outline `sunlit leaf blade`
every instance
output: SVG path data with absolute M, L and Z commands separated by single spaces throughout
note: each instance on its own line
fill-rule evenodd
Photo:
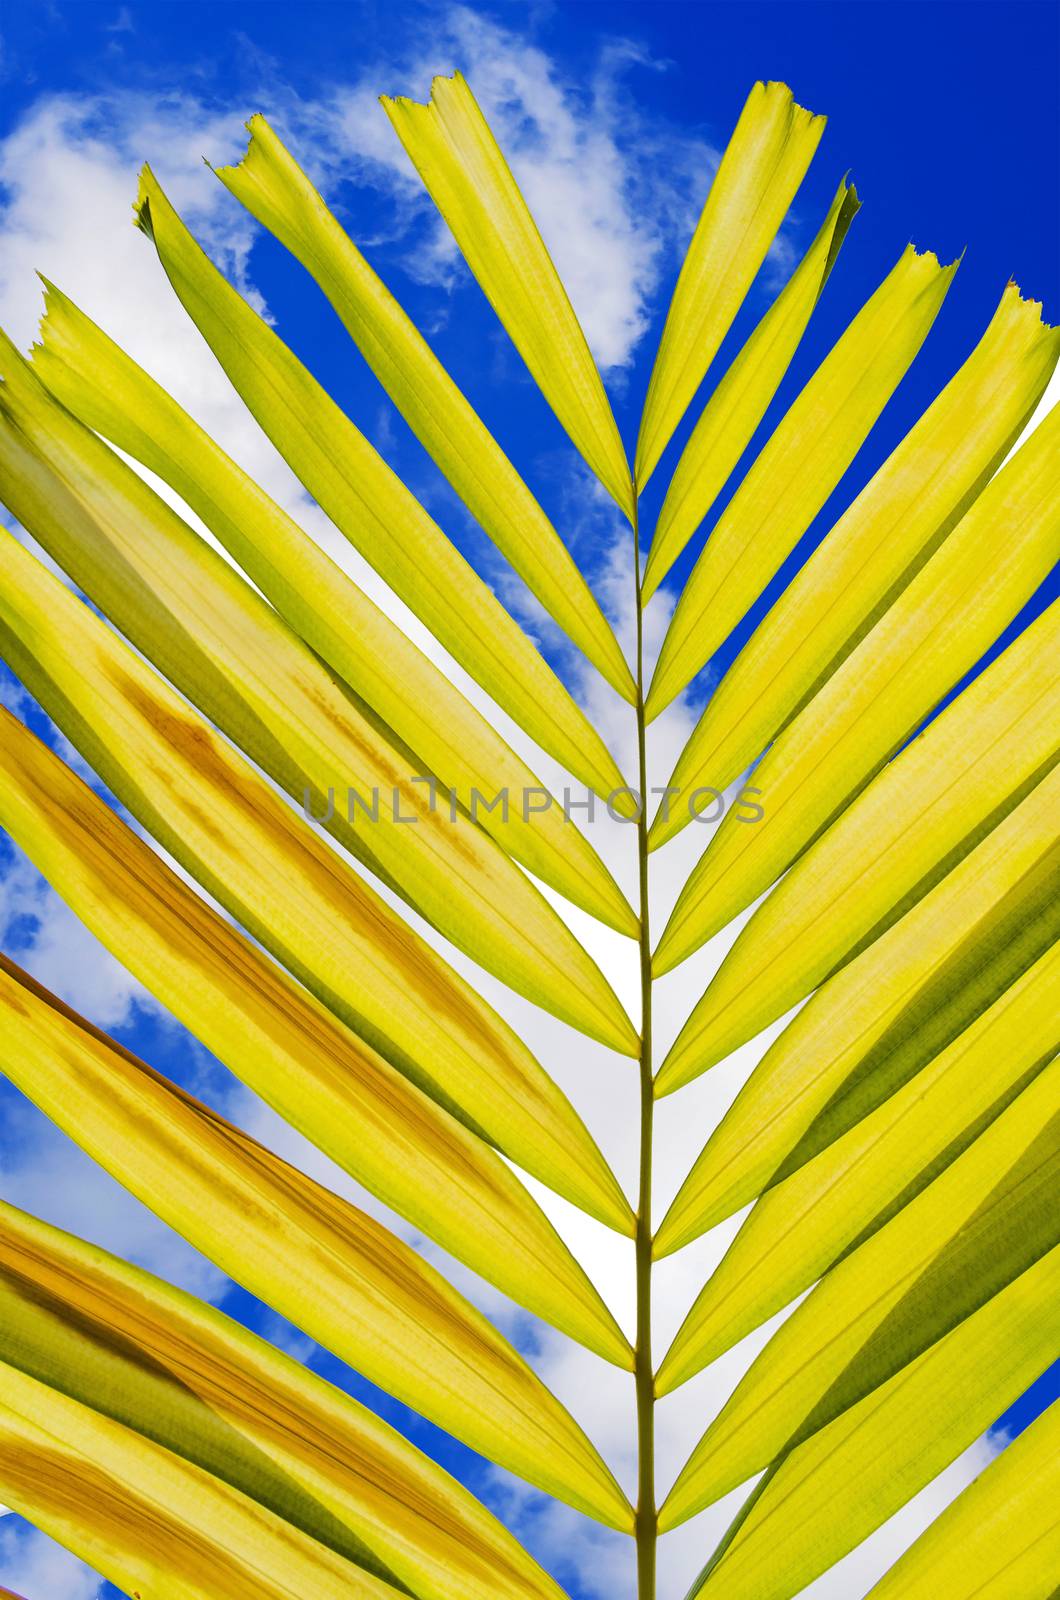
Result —
M 560 1591 L 512 1537 L 466 1490 L 373 1413 L 293 1359 L 203 1302 L 140 1269 L 8 1206 L 0 1204 L 0 1361 L 164 1447 L 242 1492 L 326 1547 L 429 1600 L 560 1600 Z
M 935 1600 L 939 1595 L 955 1600 L 1054 1600 L 1060 1580 L 1060 1402 L 1054 1402 L 956 1499 L 870 1591 L 873 1600 Z
M 1056 768 L 955 870 L 890 930 L 820 989 L 772 1045 L 709 1140 L 660 1227 L 655 1247 L 660 1255 L 680 1247 L 818 1154 L 889 1098 L 976 1020 L 1060 935 L 1060 848 L 1055 831 L 1060 795 L 1060 769 Z
M 248 477 L 166 393 L 75 306 L 49 284 L 46 314 L 32 365 L 50 390 L 83 422 L 147 465 L 182 495 L 294 631 L 371 707 L 441 785 L 438 802 L 449 815 L 452 794 L 515 859 L 589 912 L 635 937 L 636 918 L 580 830 L 568 825 L 559 804 L 529 814 L 524 795 L 540 804 L 540 781 L 451 682 L 284 511 Z
M 680 895 L 656 953 L 656 971 L 667 971 L 708 939 L 769 886 L 839 813 L 981 656 L 1032 595 L 1060 554 L 1060 409 L 1056 407 L 990 483 L 957 528 L 831 678 L 777 739 L 754 772 L 764 817 L 752 827 L 741 823 L 734 811 L 725 818 Z
M 849 1249 L 883 1225 L 958 1155 L 1060 1049 L 1060 947 L 1054 945 L 931 1063 L 829 1147 L 760 1197 L 727 1253 L 698 1296 L 660 1370 L 661 1385 L 675 1384 L 707 1365 L 812 1284 Z
M 519 1302 L 549 1320 L 573 1316 L 577 1327 L 605 1329 L 616 1353 L 624 1349 L 607 1311 L 533 1200 L 500 1157 L 361 1042 L 204 903 L 114 816 L 113 812 L 6 712 L 0 712 L 1 822 L 107 946 L 208 1048 L 282 1116 L 387 1204 Z
M 284 1117 L 381 1198 L 460 1256 L 462 1232 L 478 1253 L 474 1191 L 492 1212 L 515 1180 L 482 1144 L 290 979 L 208 905 L 116 816 L 114 811 L 11 715 L 0 708 L 0 827 L 10 834 L 98 939 L 220 1059 Z M 544 1182 L 612 1228 L 632 1234 L 632 1213 L 619 1185 L 570 1111 L 562 1123 L 532 1093 L 524 1099 L 525 1123 L 511 1105 L 505 1149 Z M 450 1164 L 447 1204 L 437 1163 Z
M 990 1427 L 1049 1364 L 1060 1335 L 1060 1249 L 1054 1249 L 917 1359 L 782 1460 L 752 1493 L 722 1546 L 686 1600 L 788 1600 L 882 1524 Z M 949 1600 L 950 1590 L 944 1585 L 931 1592 L 931 1600 Z
M 23 1510 L 36 1526 L 74 1552 L 128 1596 L 179 1595 L 182 1600 L 289 1600 L 292 1595 L 313 1595 L 315 1600 L 392 1600 L 401 1592 L 315 1541 L 224 1482 L 68 1396 L 0 1362 L 0 1488 L 15 1510 Z
M 535 647 L 406 487 L 295 356 L 214 267 L 182 223 L 148 168 L 142 174 L 136 216 L 153 242 L 176 293 L 258 423 L 326 514 L 469 674 L 545 749 L 581 780 L 605 795 L 624 782 L 607 748 Z
M 792 359 L 850 225 L 860 206 L 855 188 L 843 181 L 813 243 L 785 286 L 716 387 L 696 425 L 674 472 L 653 534 L 641 591 L 645 603 L 651 597 L 709 510 L 751 440 Z
M 1060 1168 L 1060 1062 L 1045 1069 L 963 1155 L 890 1222 L 831 1271 L 779 1328 L 694 1450 L 666 1501 L 662 1521 L 672 1528 L 750 1477 L 877 1389 L 1051 1250 L 1060 1238 L 1060 1217 L 1054 1201 Z
M 414 908 L 496 976 L 565 1020 L 620 1048 L 633 1030 L 598 970 L 545 897 L 481 829 L 432 802 L 430 782 L 414 782 L 407 753 L 360 710 L 321 663 L 242 577 L 105 445 L 50 398 L 24 363 L 4 365 L 0 443 L 7 505 L 109 619 L 180 689 L 295 799 L 353 792 L 371 809 L 358 826 L 331 818 L 347 848 L 399 890 Z
M 683 1044 L 705 1065 L 721 1059 L 789 1009 L 867 943 L 876 938 L 940 880 L 1060 760 L 1060 602 L 1043 614 L 882 772 L 796 864 L 749 920 L 686 1024 Z
M 239 1283 L 388 1393 L 535 1485 L 616 1526 L 625 1526 L 624 1498 L 588 1440 L 506 1340 L 415 1251 L 377 1222 L 302 1174 L 107 1038 L 0 956 L 0 1053 L 7 1076 L 114 1177 Z
M 527 1167 L 561 1176 L 572 1162 L 584 1162 L 602 1191 L 615 1183 L 571 1106 L 518 1039 L 482 999 L 303 823 L 225 742 L 10 537 L 0 560 L 0 651 L 134 816 L 254 936 L 339 1017 L 424 1090 Z
M 645 709 L 654 718 L 691 680 L 729 634 L 783 563 L 839 482 L 919 350 L 941 306 L 957 264 L 942 267 L 933 253 L 919 254 L 909 245 L 892 271 L 858 313 L 778 424 L 712 531 L 677 604 L 659 656 Z
M 1042 325 L 1040 303 L 1024 301 L 1011 283 L 976 349 L 794 577 L 716 688 L 669 781 L 681 793 L 651 827 L 652 849 L 674 835 L 688 819 L 687 795 L 701 784 L 723 789 L 742 773 L 837 668 L 963 516 L 1008 451 L 1039 400 L 1060 355 L 1060 330 Z
M 216 169 L 218 177 L 252 214 L 280 240 L 315 278 L 391 399 L 465 504 L 555 621 L 627 701 L 635 700 L 633 677 L 615 637 L 581 573 L 532 493 L 418 330 L 364 258 L 264 117 L 257 115 L 247 124 L 252 140 L 240 165 Z
M 380 97 L 388 117 L 479 283 L 553 411 L 593 472 L 628 516 L 633 516 L 633 489 L 623 446 L 601 379 L 569 299 L 532 216 L 495 139 L 462 73 L 434 78 L 427 105 L 402 97 Z
M 785 84 L 759 82 L 752 88 L 714 178 L 676 285 L 654 366 L 642 418 L 636 456 L 637 487 L 642 491 L 718 350 L 759 269 L 810 164 L 827 121 L 797 105 Z

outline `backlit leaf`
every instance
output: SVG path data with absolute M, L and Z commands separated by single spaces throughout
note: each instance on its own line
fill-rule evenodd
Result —
M 1060 1238 L 1060 1216 L 1055 1205 L 1055 1186 L 1060 1173 L 1060 1062 L 1046 1068 L 964 1154 L 883 1228 L 832 1270 L 780 1327 L 707 1430 L 681 1472 L 662 1512 L 662 1526 L 674 1527 L 815 1433 L 883 1384 L 1052 1250 Z
M 758 82 L 751 91 L 712 182 L 676 286 L 654 366 L 640 428 L 636 460 L 637 487 L 643 490 L 668 442 L 691 401 L 762 264 L 822 137 L 826 119 L 799 107 L 785 84 Z
M 0 1202 L 0 1360 L 163 1447 L 230 1485 L 346 1559 L 431 1600 L 560 1600 L 560 1591 L 507 1532 L 464 1488 L 359 1402 L 212 1307 L 111 1255 Z
M 646 604 L 706 515 L 751 440 L 792 359 L 850 225 L 860 206 L 855 188 L 843 181 L 813 243 L 785 286 L 716 387 L 696 425 L 674 472 L 653 534 L 642 587 Z
M 621 1491 L 579 1428 L 504 1338 L 416 1252 L 379 1223 L 298 1171 L 114 1043 L 0 956 L 0 1055 L 6 1075 L 118 1181 L 231 1277 L 377 1385 L 490 1458 L 598 1518 L 622 1528 L 627 1516 Z
M 942 267 L 932 253 L 918 254 L 910 245 L 886 279 L 862 308 L 798 396 L 758 456 L 717 523 L 682 592 L 661 649 L 646 707 L 648 718 L 656 716 L 685 687 L 725 639 L 786 559 L 840 480 L 920 348 L 940 308 L 957 266 Z
M 254 116 L 247 126 L 252 136 L 248 151 L 240 165 L 216 169 L 218 177 L 252 214 L 278 238 L 316 279 L 387 393 L 458 494 L 547 611 L 627 701 L 635 699 L 634 681 L 613 633 L 573 559 L 529 489 L 418 330 L 370 266 L 263 116 Z
M 1024 300 L 1010 283 L 987 330 L 967 361 L 893 452 L 793 578 L 713 692 L 669 782 L 681 794 L 651 828 L 651 846 L 656 849 L 683 826 L 688 815 L 686 795 L 703 784 L 723 789 L 742 773 L 839 666 L 958 523 L 1010 449 L 1037 404 L 1060 355 L 1060 330 L 1042 325 L 1039 303 Z
M 751 827 L 742 823 L 734 810 L 724 819 L 681 894 L 656 953 L 655 971 L 669 971 L 767 888 L 841 811 L 974 665 L 1047 576 L 1060 553 L 1060 407 L 1054 409 L 982 493 L 956 529 L 819 692 L 781 734 L 754 771 L 764 818 Z
M 381 97 L 384 110 L 479 283 L 553 411 L 591 469 L 626 514 L 633 515 L 633 489 L 623 446 L 597 369 L 566 292 L 516 181 L 463 75 L 433 79 L 430 101 L 424 105 L 403 97 Z

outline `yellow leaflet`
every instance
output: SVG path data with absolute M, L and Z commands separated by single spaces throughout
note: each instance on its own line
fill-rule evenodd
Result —
M 855 188 L 842 182 L 820 230 L 800 264 L 714 390 L 682 454 L 669 486 L 652 539 L 643 582 L 643 599 L 646 604 L 707 513 L 751 439 L 790 364 L 849 227 L 860 206 Z
M 860 794 L 830 829 L 800 858 L 746 925 L 684 1028 L 682 1050 L 694 1054 L 701 1068 L 722 1058 L 788 1010 L 862 946 L 879 935 L 940 879 L 1060 759 L 1060 602 L 1043 614 Z
M 213 1308 L 135 1267 L 0 1202 L 0 1360 L 223 1480 L 320 1544 L 430 1600 L 561 1600 L 560 1591 L 511 1536 L 466 1490 L 369 1410 Z
M 482 829 L 433 802 L 431 780 L 415 781 L 408 753 L 387 738 L 249 584 L 107 447 L 52 399 L 15 352 L 10 353 L 0 402 L 11 426 L 0 425 L 0 457 L 5 463 L 7 505 L 102 611 L 173 683 L 296 799 L 321 798 L 337 787 L 341 806 L 350 790 L 370 807 L 359 826 L 343 826 L 340 840 L 455 943 L 528 998 L 620 1049 L 633 1030 L 606 983 L 555 910 Z
M 687 795 L 703 784 L 723 789 L 749 767 L 784 725 L 825 682 L 960 520 L 1010 449 L 1039 400 L 1060 355 L 1060 331 L 1042 325 L 1040 303 L 1024 301 L 1011 283 L 977 348 L 794 577 L 713 693 L 669 781 L 680 793 L 651 829 L 650 843 L 656 849 L 688 821 Z
M 640 428 L 636 458 L 636 486 L 642 491 L 700 384 L 737 313 L 808 168 L 824 130 L 826 120 L 797 105 L 785 84 L 758 82 L 752 88 L 711 185 L 676 286 L 654 366 Z
M 612 631 L 574 561 L 531 492 L 421 334 L 357 248 L 264 117 L 257 114 L 247 125 L 252 140 L 240 165 L 215 169 L 222 183 L 313 275 L 391 399 L 465 504 L 551 616 L 628 702 L 636 699 L 633 678 Z
M 482 288 L 553 411 L 588 465 L 630 519 L 634 514 L 633 488 L 623 446 L 597 369 L 569 299 L 532 216 L 495 139 L 462 74 L 434 78 L 427 105 L 404 98 L 380 97 L 384 110 Z
M 881 1226 L 952 1160 L 1060 1048 L 1060 946 L 1052 947 L 925 1068 L 825 1150 L 763 1194 L 691 1309 L 660 1370 L 660 1387 L 673 1388 L 710 1363 L 818 1279 L 856 1242 Z
M 0 1048 L 5 1074 L 96 1161 L 231 1277 L 381 1388 L 493 1460 L 604 1521 L 623 1528 L 627 1517 L 624 1498 L 587 1438 L 505 1339 L 425 1261 L 378 1223 L 290 1166 L 78 1017 L 5 959 L 0 957 Z
M 217 271 L 185 227 L 148 168 L 143 169 L 136 211 L 139 224 L 153 241 L 174 290 L 256 420 L 323 511 L 462 666 L 537 743 L 582 781 L 606 795 L 624 782 L 606 746 L 531 642 L 420 504 L 290 350 Z
M 587 1279 L 517 1178 L 495 1152 L 407 1081 L 208 907 L 68 769 L 6 712 L 0 712 L 0 822 L 110 951 L 220 1059 L 282 1116 L 385 1202 L 513 1298 L 571 1334 L 626 1360 L 626 1345 Z
M 598 1191 L 615 1183 L 569 1103 L 498 1015 L 300 819 L 224 740 L 12 538 L 0 542 L 0 652 L 144 828 L 254 936 L 339 1017 L 424 1090 L 522 1164 L 559 1177 L 573 1164 L 584 1161 Z
M 697 1445 L 674 1485 L 661 1514 L 662 1526 L 672 1528 L 812 1436 L 887 1381 L 1056 1246 L 1060 1229 L 1054 1189 L 1060 1170 L 1060 1062 L 1045 1069 L 963 1155 L 887 1225 L 830 1271 L 776 1332 Z
M 658 714 L 686 686 L 741 619 L 797 543 L 840 480 L 920 348 L 942 304 L 957 264 L 942 267 L 933 253 L 919 254 L 909 245 L 888 277 L 851 323 L 779 423 L 715 526 L 680 598 L 661 649 L 646 707 L 649 718 Z
M 321 1600 L 392 1600 L 399 1591 L 300 1532 L 235 1489 L 154 1443 L 11 1367 L 0 1362 L 0 1490 L 11 1507 L 84 1560 L 129 1596 L 179 1595 L 181 1600 L 290 1600 L 295 1594 Z
M 936 1600 L 939 1595 L 955 1600 L 1054 1600 L 1060 1565 L 1060 1403 L 1054 1402 L 951 1504 L 869 1593 L 876 1600 Z
M 741 823 L 734 812 L 724 820 L 680 895 L 656 953 L 656 972 L 670 970 L 765 890 L 856 794 L 989 647 L 1050 571 L 1060 552 L 1060 409 L 1054 409 L 980 496 L 952 534 L 827 683 L 777 739 L 754 773 L 765 818 L 751 826 Z M 687 1060 L 681 1072 L 700 1071 Z M 677 1069 L 665 1069 L 671 1081 Z
M 1060 1328 L 1060 1249 L 1053 1250 L 907 1367 L 782 1460 L 752 1494 L 726 1538 L 724 1550 L 688 1597 L 702 1600 L 788 1600 L 881 1525 L 994 1423 L 1052 1361 Z M 940 1582 L 924 1600 L 950 1600 L 951 1588 Z
M 448 789 L 498 843 L 538 877 L 611 926 L 635 936 L 636 918 L 583 835 L 567 823 L 558 803 L 524 816 L 524 796 L 532 792 L 535 806 L 543 793 L 539 780 L 451 682 L 288 515 L 244 473 L 162 389 L 64 296 L 48 285 L 46 314 L 32 364 L 49 389 L 83 422 L 144 463 L 182 495 L 295 632 L 362 698 L 440 781 L 439 805 L 449 812 Z
M 656 1243 L 659 1255 L 680 1247 L 769 1187 L 789 1158 L 801 1164 L 857 1120 L 857 1109 L 873 1099 L 873 1079 L 882 1084 L 881 1097 L 898 1085 L 888 1075 L 889 1057 L 900 1056 L 897 1075 L 904 1082 L 996 999 L 996 984 L 1004 988 L 1040 955 L 1052 936 L 1060 874 L 1056 826 L 1060 795 L 1060 768 L 1055 768 L 992 833 L 904 917 L 823 986 L 769 1049 L 705 1147 L 661 1226 Z M 836 1106 L 850 1090 L 853 1109 Z

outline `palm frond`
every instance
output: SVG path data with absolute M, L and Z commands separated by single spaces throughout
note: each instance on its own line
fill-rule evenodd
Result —
M 633 529 L 636 656 L 632 661 L 536 494 L 263 116 L 252 119 L 247 157 L 216 175 L 316 280 L 392 403 L 500 554 L 629 713 L 634 773 L 459 548 L 266 321 L 207 258 L 146 166 L 134 211 L 182 305 L 240 398 L 313 500 L 438 646 L 437 661 L 127 353 L 54 284 L 31 359 L 0 339 L 0 465 L 5 503 L 68 583 L 11 532 L 0 533 L 0 655 L 114 797 L 106 800 L 18 718 L 0 708 L 0 824 L 92 933 L 237 1079 L 415 1232 L 415 1243 L 287 1162 L 0 958 L 0 1066 L 45 1115 L 224 1272 L 384 1392 L 540 1491 L 633 1540 L 639 1600 L 657 1600 L 656 1539 L 762 1473 L 688 1597 L 789 1600 L 899 1510 L 1015 1402 L 1054 1356 L 1060 1299 L 1058 983 L 1060 604 L 1020 625 L 1060 552 L 1060 411 L 1024 433 L 1060 357 L 1060 337 L 1011 283 L 973 352 L 802 565 L 710 696 L 652 822 L 649 727 L 741 625 L 836 491 L 930 333 L 957 268 L 909 247 L 794 398 L 782 387 L 860 202 L 845 178 L 800 264 L 713 388 L 673 469 L 641 576 L 641 502 L 765 261 L 825 129 L 780 83 L 754 86 L 719 168 L 672 296 L 629 467 L 611 400 L 537 223 L 472 92 L 460 74 L 434 83 L 429 104 L 385 99 L 386 114 L 543 397 Z M 479 1501 L 368 1410 L 215 1309 L 5 1203 L 0 1206 L 0 1496 L 133 1596 L 561 1600 L 561 1588 Z M 1054 1406 L 939 1518 L 872 1593 L 1054 1599 L 1058 1582 Z M 424 1255 L 423 1238 L 631 1383 L 638 1481 L 633 1495 L 514 1342 Z M 577 1053 L 593 1040 L 617 1076 L 639 1075 L 637 1195 L 629 1196 L 547 1067 L 462 971 L 473 963 Z M 737 1092 L 657 1226 L 652 1207 L 655 1107 L 799 1007 Z M 655 1406 L 799 1297 L 663 1492 L 656 1490 Z M 731 810 L 683 884 L 653 949 L 651 855 L 752 767 L 760 820 Z M 660 1361 L 652 1343 L 654 1264 L 751 1206 Z M 552 1216 L 555 1195 L 630 1242 L 637 1326 L 629 1336 Z M 656 983 L 761 899 L 659 1064 L 652 1045 Z M 648 689 L 645 608 L 716 504 L 778 395 L 786 408 L 696 555 Z M 551 801 L 522 738 L 629 820 L 626 871 Z M 605 963 L 635 940 L 640 982 L 611 978 Z M 157 475 L 188 511 L 173 508 L 124 457 Z

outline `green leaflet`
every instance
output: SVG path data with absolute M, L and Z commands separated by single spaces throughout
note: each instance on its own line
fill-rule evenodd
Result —
M 524 816 L 523 795 L 542 792 L 539 780 L 451 682 L 282 509 L 252 481 L 158 385 L 51 284 L 33 368 L 70 411 L 167 481 L 203 520 L 289 625 L 415 754 L 419 770 L 433 773 L 499 844 L 538 877 L 611 926 L 636 936 L 636 918 L 583 835 L 567 823 L 559 805 Z M 507 813 L 492 802 L 507 792 Z M 438 803 L 448 812 L 451 800 L 440 790 Z
M 264 117 L 258 115 L 247 124 L 252 140 L 241 164 L 217 169 L 217 176 L 245 207 L 284 244 L 316 279 L 384 389 L 465 504 L 552 617 L 624 699 L 633 703 L 636 691 L 631 673 L 614 635 L 582 575 L 534 496 L 425 340 L 357 248 Z
M 687 1022 L 682 1039 L 704 1065 L 719 1060 L 782 1015 L 851 957 L 880 935 L 940 880 L 1060 760 L 1060 603 L 1055 603 L 888 765 L 799 860 L 747 923 Z
M 653 534 L 642 586 L 643 602 L 649 600 L 705 516 L 734 469 L 762 419 L 794 355 L 850 225 L 860 206 L 855 188 L 843 180 L 819 232 L 794 273 L 719 382 L 702 413 L 675 469 Z
M 408 755 L 366 716 L 261 597 L 119 458 L 55 402 L 11 349 L 0 399 L 6 419 L 0 439 L 8 505 L 45 548 L 136 647 L 293 797 L 318 802 L 335 788 L 363 798 L 373 818 L 341 830 L 342 842 L 460 947 L 518 991 L 618 1048 L 635 1035 L 613 994 L 553 908 L 484 831 L 431 805 L 431 785 L 412 775 Z
M 680 791 L 665 819 L 661 814 L 651 829 L 651 847 L 656 848 L 681 829 L 688 817 L 687 795 L 704 784 L 722 789 L 739 776 L 826 681 L 958 523 L 1008 453 L 1041 396 L 1060 355 L 1060 330 L 1042 325 L 1040 304 L 1025 300 L 1011 283 L 976 349 L 846 511 L 787 587 L 710 696 L 698 725 L 676 765 L 669 786 Z
M 822 689 L 780 735 L 754 772 L 765 817 L 753 826 L 742 825 L 734 811 L 725 818 L 682 892 L 656 952 L 655 971 L 669 971 L 768 887 L 824 829 L 983 654 L 1048 574 L 1060 551 L 1060 408 L 1053 410 L 983 492 L 955 530 Z M 672 1087 L 702 1069 L 686 1059 L 679 1078 L 674 1064 L 663 1070 Z
M 805 1163 L 888 1099 L 993 1003 L 1060 936 L 1060 849 L 1054 824 L 1060 797 L 1060 768 L 1055 768 L 1005 820 L 906 916 L 819 990 L 766 1053 L 706 1145 L 658 1231 L 655 1248 L 659 1256 L 677 1249 Z
M 1060 1559 L 1060 1403 L 1054 1402 L 952 1503 L 869 1593 L 877 1600 L 933 1600 L 942 1593 L 950 1600 L 1055 1600 Z
M 850 1249 L 889 1220 L 958 1155 L 1060 1049 L 1060 946 L 1055 944 L 928 1065 L 813 1159 L 762 1195 L 692 1307 L 661 1370 L 660 1380 L 672 1385 L 704 1367 L 810 1286 Z
M 677 1525 L 816 1433 L 886 1382 L 1045 1255 L 1060 1239 L 1055 1190 L 1060 1171 L 1060 1062 L 1045 1069 L 960 1158 L 890 1222 L 830 1272 L 773 1336 L 694 1450 L 666 1501 L 659 1524 L 667 1529 Z
M 562 1600 L 559 1589 L 469 1492 L 360 1403 L 210 1306 L 95 1247 L 0 1202 L 0 1361 L 146 1438 L 242 1492 L 269 1511 L 358 1566 L 429 1600 Z
M 578 778 L 605 795 L 624 783 L 606 746 L 527 637 L 390 468 L 287 347 L 217 271 L 185 227 L 148 168 L 143 169 L 136 211 L 139 224 L 152 240 L 175 291 L 255 419 L 326 514 L 470 675 L 544 748 Z
M 1060 1329 L 1060 1249 L 1054 1249 L 899 1373 L 785 1457 L 756 1488 L 687 1600 L 788 1600 L 882 1524 L 982 1434 L 1023 1393 L 1053 1358 Z M 950 1600 L 952 1589 L 942 1582 L 925 1594 L 925 1600 Z M 1013 1547 L 1011 1539 L 994 1542 L 997 1551 Z
M 646 398 L 636 453 L 636 482 L 642 491 L 698 388 L 739 309 L 808 168 L 824 130 L 826 120 L 799 107 L 785 84 L 757 82 L 752 88 L 711 185 L 673 295 Z
M 453 234 L 467 262 L 550 406 L 589 466 L 628 517 L 634 514 L 633 488 L 623 446 L 600 376 L 565 290 L 519 188 L 463 75 L 433 79 L 430 100 L 425 106 L 406 98 L 381 97 L 381 103 L 408 155 Z
M 524 1164 L 561 1174 L 573 1162 L 585 1162 L 599 1189 L 615 1185 L 574 1111 L 539 1065 L 492 1009 L 305 824 L 222 738 L 9 535 L 0 544 L 0 651 L 105 781 L 150 834 L 252 934 L 344 1022 L 434 1098 Z
M 129 1595 L 179 1594 L 182 1600 L 289 1600 L 293 1594 L 313 1595 L 315 1600 L 392 1600 L 399 1591 L 320 1544 L 220 1480 L 63 1394 L 0 1362 L 0 1488 L 11 1505 Z
M 943 268 L 932 253 L 919 254 L 909 245 L 895 267 L 853 320 L 791 406 L 747 474 L 710 535 L 677 604 L 659 656 L 646 707 L 648 718 L 656 716 L 694 677 L 758 597 L 835 488 L 923 343 L 947 292 L 958 263 Z
M 290 1166 L 86 1023 L 5 959 L 0 957 L 0 1055 L 6 1075 L 114 1177 L 234 1279 L 374 1383 L 500 1464 L 615 1527 L 628 1525 L 624 1497 L 584 1434 L 505 1339 L 415 1251 L 380 1224 Z

